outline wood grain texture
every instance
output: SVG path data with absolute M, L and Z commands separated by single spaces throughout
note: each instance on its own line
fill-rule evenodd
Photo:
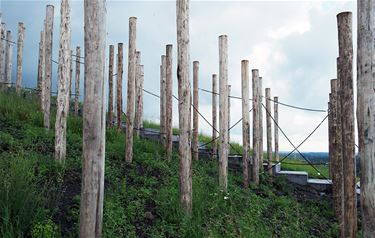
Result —
M 243 174 L 243 184 L 245 188 L 248 188 L 250 180 L 249 177 L 249 170 L 250 150 L 250 130 L 249 95 L 249 90 L 250 92 L 249 83 L 249 60 L 242 60 L 241 65 L 241 82 L 242 96 L 242 126 L 243 148 L 243 162 L 242 166 Z
M 198 138 L 199 118 L 198 112 L 199 110 L 199 96 L 198 92 L 199 76 L 199 61 L 194 61 L 193 64 L 193 108 L 194 106 L 193 113 L 193 118 L 192 139 L 192 156 L 194 160 L 198 160 L 199 155 L 198 144 Z
M 217 144 L 218 146 L 217 139 L 217 96 L 217 74 L 213 74 L 212 77 L 212 121 L 213 128 L 212 129 L 212 159 L 216 160 L 217 158 Z
M 166 48 L 166 58 L 165 77 L 166 75 L 165 91 L 166 115 L 165 113 L 166 118 L 165 129 L 165 143 L 166 159 L 171 162 L 172 156 L 172 131 L 173 103 L 173 99 L 172 88 L 173 84 L 172 69 L 172 59 L 173 55 L 172 50 L 172 45 L 167 45 Z

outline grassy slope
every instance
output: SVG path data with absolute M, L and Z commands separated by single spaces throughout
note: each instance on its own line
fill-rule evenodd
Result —
M 163 160 L 163 151 L 159 144 L 135 138 L 134 147 L 134 163 L 129 165 L 124 162 L 124 135 L 114 130 L 108 129 L 106 139 L 105 195 L 103 237 L 273 237 L 333 237 L 337 235 L 337 225 L 333 220 L 333 214 L 328 202 L 324 200 L 298 200 L 293 197 L 295 190 L 287 186 L 283 180 L 277 180 L 273 186 L 267 185 L 267 178 L 262 177 L 262 184 L 258 189 L 246 190 L 241 188 L 241 174 L 229 172 L 229 194 L 222 194 L 218 189 L 217 177 L 218 177 L 217 165 L 216 161 L 201 161 L 193 163 L 193 210 L 192 219 L 184 215 L 179 208 L 178 155 L 174 152 L 173 162 L 169 164 Z M 35 101 L 29 98 L 25 100 L 12 95 L 0 95 L 0 178 L 0 237 L 77 237 L 79 218 L 80 178 L 81 168 L 82 119 L 71 116 L 68 123 L 67 160 L 64 165 L 56 164 L 53 158 L 54 132 L 46 132 L 42 127 L 42 116 Z

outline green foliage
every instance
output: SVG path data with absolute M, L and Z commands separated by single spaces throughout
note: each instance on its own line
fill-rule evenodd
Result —
M 40 223 L 35 224 L 32 230 L 32 238 L 54 238 L 58 237 L 58 228 L 56 224 L 55 225 L 51 219 L 46 219 L 48 220 L 43 223 L 39 222 Z

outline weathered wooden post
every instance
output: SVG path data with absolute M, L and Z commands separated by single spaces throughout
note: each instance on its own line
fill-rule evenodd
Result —
M 119 131 L 122 130 L 122 89 L 123 69 L 123 43 L 118 43 L 117 63 L 117 94 L 116 92 L 117 98 L 117 104 L 116 102 L 117 108 L 117 127 Z
M 375 62 L 373 57 L 374 47 L 375 25 L 374 26 L 375 14 L 375 2 L 371 0 L 362 0 L 357 2 L 358 8 L 358 34 L 357 67 L 357 116 L 358 126 L 359 148 L 361 163 L 361 182 L 360 186 L 361 190 L 362 221 L 363 237 L 367 238 L 374 237 L 375 231 L 375 181 L 375 174 L 374 170 L 375 158 L 374 154 L 375 146 L 375 126 L 373 122 L 375 121 L 375 104 L 374 106 L 375 96 L 373 91 L 374 77 L 374 64 Z
M 85 22 L 85 44 L 84 48 L 85 54 L 85 73 L 84 102 L 83 125 L 83 161 L 82 184 L 80 206 L 80 237 L 88 237 L 97 238 L 101 237 L 103 210 L 104 186 L 105 145 L 105 72 L 106 23 L 106 0 L 84 0 Z
M 166 122 L 165 126 L 166 134 L 166 143 L 165 147 L 166 151 L 166 157 L 168 161 L 171 161 L 172 157 L 172 109 L 173 105 L 172 86 L 173 81 L 172 74 L 172 45 L 167 45 L 166 48 L 166 68 L 165 66 L 166 83 L 165 88 L 166 86 L 165 94 L 166 108 Z
M 190 107 L 191 109 L 190 86 L 189 68 L 190 63 L 189 40 L 189 0 L 177 0 L 176 8 L 177 16 L 177 29 L 178 61 L 177 74 L 178 78 L 179 112 L 179 119 L 180 139 L 179 143 L 180 165 L 180 196 L 181 204 L 186 213 L 191 214 L 192 208 L 192 178 L 191 161 L 190 138 L 191 114 Z
M 79 105 L 80 87 L 80 61 L 81 51 L 79 46 L 77 46 L 76 49 L 76 62 L 75 79 L 75 115 L 78 116 L 79 109 Z M 112 56 L 112 61 L 113 59 L 113 54 Z M 112 66 L 113 68 L 113 65 Z M 113 90 L 113 87 L 112 88 Z M 112 93 L 112 90 L 111 91 Z M 112 102 L 113 104 L 113 101 Z M 113 111 L 113 108 L 112 109 Z
M 69 65 L 70 69 L 69 74 L 69 89 L 68 106 L 68 112 L 69 112 L 71 97 L 72 99 L 72 91 L 73 75 L 73 52 L 71 49 L 70 56 L 70 60 Z
M 44 61 L 45 69 L 44 76 L 45 74 L 44 85 L 44 128 L 49 130 L 50 126 L 50 112 L 51 96 L 52 74 L 52 51 L 53 33 L 54 5 L 47 5 L 46 10 L 45 33 L 45 46 Z
M 144 65 L 139 65 L 139 91 L 137 95 L 138 99 L 137 100 L 138 108 L 137 112 L 139 120 L 138 123 L 138 128 L 142 129 L 143 127 L 143 96 L 144 78 Z
M 212 78 L 212 121 L 212 126 L 213 124 L 212 133 L 212 158 L 216 160 L 217 158 L 217 115 L 217 75 L 213 73 Z
M 263 126 L 263 106 L 264 108 L 263 100 L 263 96 L 262 77 L 259 77 L 259 91 L 260 89 L 259 100 L 260 105 L 259 108 L 259 118 L 260 116 L 259 123 L 260 132 L 259 139 L 259 144 L 260 142 L 259 149 L 260 150 L 259 153 L 260 157 L 259 162 L 259 169 L 263 170 L 263 139 L 264 135 Z
M 166 129 L 165 131 L 166 125 L 166 56 L 162 54 L 161 58 L 160 75 L 160 133 L 161 143 L 165 148 L 166 142 Z
M 278 120 L 278 97 L 274 97 L 274 134 L 275 140 L 274 138 L 275 150 L 275 158 L 276 162 L 279 162 L 279 137 Z
M 231 85 L 227 85 L 228 95 L 228 143 L 230 143 L 230 129 L 229 129 L 231 125 L 230 123 L 231 123 L 230 117 L 231 103 L 231 96 L 230 98 L 231 92 Z
M 260 96 L 260 86 L 259 73 L 258 69 L 253 69 L 252 72 L 252 80 L 253 102 L 253 153 L 252 166 L 251 181 L 256 184 L 258 185 L 259 183 L 259 173 L 260 153 L 260 131 L 259 122 L 260 118 L 259 114 L 260 100 L 259 102 Z
M 198 140 L 199 114 L 198 116 L 199 104 L 198 84 L 199 76 L 199 61 L 193 61 L 193 105 L 194 109 L 193 112 L 193 116 L 192 145 L 192 149 L 193 159 L 198 160 L 199 155 L 198 146 Z
M 0 88 L 3 89 L 5 86 L 5 74 L 6 70 L 5 65 L 6 45 L 6 41 L 2 40 L 0 40 L 0 84 L 2 84 Z M 1 21 L 0 28 L 0 35 L 1 39 L 5 39 L 6 37 L 6 24 L 2 22 Z
M 250 140 L 250 124 L 249 117 L 250 119 L 249 110 L 249 60 L 242 60 L 241 65 L 241 74 L 242 82 L 241 86 L 242 90 L 242 125 L 243 147 L 243 184 L 246 189 L 249 185 L 249 171 L 248 164 L 249 166 Z
M 67 118 L 69 107 L 69 90 L 70 84 L 69 84 L 71 67 L 70 63 L 72 58 L 71 53 L 71 38 L 70 15 L 70 0 L 61 0 L 61 5 L 60 9 L 61 14 L 60 33 L 60 41 L 58 73 L 58 84 L 57 105 L 57 109 L 55 127 L 55 159 L 60 162 L 65 161 L 66 155 L 66 138 Z
M 140 100 L 141 99 L 140 97 L 142 93 L 142 88 L 140 85 L 140 71 L 141 65 L 140 67 L 141 57 L 141 53 L 140 51 L 136 51 L 136 68 L 135 87 L 135 115 L 134 119 L 135 131 L 135 135 L 138 136 L 140 135 L 141 123 L 140 112 L 141 110 L 140 105 L 141 107 Z
M 11 87 L 11 83 L 12 67 L 12 45 L 11 43 L 12 39 L 12 35 L 11 31 L 7 31 L 6 38 L 6 60 L 5 58 L 6 62 L 5 69 L 6 69 L 5 82 L 6 84 L 4 85 L 8 88 Z
M 25 30 L 24 23 L 20 22 L 18 24 L 18 32 L 17 51 L 17 66 L 16 85 L 16 89 L 17 93 L 20 93 L 22 81 L 23 62 L 23 58 L 24 40 L 24 32 Z
M 220 136 L 219 159 L 219 185 L 221 189 L 225 192 L 227 191 L 227 183 L 228 161 L 228 100 L 228 90 L 227 86 L 228 80 L 228 53 L 227 55 L 228 43 L 227 36 L 222 34 L 219 38 L 219 93 L 220 91 L 219 100 L 219 120 Z
M 344 12 L 337 15 L 339 44 L 340 76 L 341 111 L 342 131 L 342 147 L 344 182 L 344 237 L 355 237 L 357 229 L 356 190 L 355 152 L 354 149 L 354 112 L 353 89 L 353 53 L 352 30 L 352 12 Z
M 272 159 L 273 161 L 272 154 L 272 130 L 271 111 L 271 92 L 270 88 L 266 88 L 265 90 L 266 100 L 266 114 L 267 140 L 267 169 L 270 180 L 271 182 L 272 180 L 272 174 L 273 176 L 272 169 Z
M 127 99 L 127 109 L 126 126 L 125 149 L 125 158 L 126 162 L 131 163 L 133 158 L 133 134 L 134 130 L 135 96 L 135 87 L 136 65 L 136 25 L 137 17 L 129 17 L 129 37 L 128 60 L 128 76 Z
M 41 65 L 41 91 L 40 89 L 41 95 L 41 107 L 43 114 L 43 124 L 44 122 L 44 115 L 46 112 L 45 108 L 46 102 L 45 104 L 46 99 L 46 95 L 45 97 L 46 91 L 46 49 L 46 43 L 45 39 L 46 33 L 46 22 L 44 19 L 44 25 L 42 33 L 42 41 L 41 39 L 42 44 L 42 48 Z
M 108 111 L 108 126 L 111 127 L 112 127 L 112 123 L 113 119 L 112 120 L 113 112 L 113 80 L 114 56 L 114 45 L 110 45 L 109 48 L 109 69 L 108 73 L 109 89 Z
M 38 74 L 37 85 L 39 102 L 42 104 L 42 88 L 43 72 L 42 67 L 44 54 L 43 54 L 44 36 L 44 31 L 41 31 L 40 34 L 39 51 L 38 69 Z

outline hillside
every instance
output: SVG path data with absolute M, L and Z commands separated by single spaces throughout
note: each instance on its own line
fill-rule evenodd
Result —
M 130 165 L 124 162 L 124 134 L 108 127 L 106 138 L 105 190 L 103 228 L 103 237 L 336 237 L 338 233 L 338 225 L 334 219 L 329 199 L 291 186 L 282 179 L 275 180 L 273 184 L 268 184 L 267 176 L 262 175 L 260 187 L 244 190 L 241 186 L 241 174 L 233 171 L 229 172 L 228 194 L 221 193 L 218 188 L 218 166 L 216 161 L 202 160 L 193 162 L 193 212 L 191 217 L 186 217 L 180 208 L 179 201 L 178 154 L 174 151 L 172 164 L 163 160 L 163 151 L 161 146 L 157 143 L 136 138 L 134 144 L 134 162 Z M 80 117 L 68 116 L 67 160 L 64 165 L 54 162 L 54 132 L 43 130 L 42 115 L 39 110 L 37 101 L 31 94 L 21 98 L 12 94 L 0 94 L 0 183 L 0 237 L 77 237 L 79 218 L 80 187 L 81 183 L 82 121 Z M 55 128 L 53 120 L 50 128 Z

